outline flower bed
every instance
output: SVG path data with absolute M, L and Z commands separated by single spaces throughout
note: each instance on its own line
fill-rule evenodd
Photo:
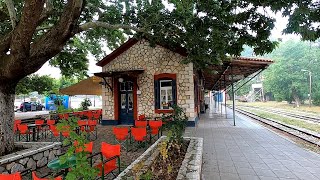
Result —
M 126 180 L 131 178 L 142 177 L 148 177 L 152 179 L 157 179 L 153 176 L 162 171 L 158 168 L 154 168 L 155 166 L 160 167 L 160 163 L 159 158 L 161 158 L 161 143 L 166 141 L 166 137 L 162 136 L 138 158 L 123 171 L 115 180 Z M 194 137 L 184 137 L 184 142 L 189 142 L 182 163 L 178 163 L 180 167 L 172 167 L 173 172 L 175 168 L 179 168 L 178 174 L 173 177 L 167 178 L 167 180 L 172 179 L 200 179 L 201 174 L 203 139 Z M 172 164 L 174 166 L 177 164 Z
M 30 169 L 35 170 L 36 168 L 40 168 L 46 166 L 47 162 L 57 157 L 61 152 L 61 143 L 59 142 L 16 142 L 15 145 L 16 147 L 24 149 L 24 150 L 19 151 L 3 156 L 0 157 L 0 173 L 12 173 L 24 171 L 26 169 Z

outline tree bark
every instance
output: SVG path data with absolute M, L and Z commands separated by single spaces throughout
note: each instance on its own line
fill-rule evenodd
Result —
M 299 96 L 298 96 L 295 88 L 293 88 L 292 91 L 292 96 L 295 102 L 297 108 L 299 108 L 301 103 Z
M 8 153 L 13 151 L 14 147 L 14 133 L 13 129 L 14 117 L 14 107 L 15 89 L 16 83 L 12 82 L 6 82 L 0 81 L 0 133 L 0 156 Z

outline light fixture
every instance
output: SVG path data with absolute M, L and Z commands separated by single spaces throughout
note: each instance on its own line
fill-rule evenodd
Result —
M 121 84 L 124 80 L 123 78 L 119 78 L 118 80 Z

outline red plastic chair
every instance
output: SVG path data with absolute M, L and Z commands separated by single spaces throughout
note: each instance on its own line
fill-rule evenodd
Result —
M 47 120 L 47 122 L 46 122 L 49 127 L 52 125 L 55 125 L 56 121 L 54 120 Z
M 129 132 L 129 128 L 127 127 L 118 127 L 114 126 L 113 129 L 113 133 L 115 137 L 115 141 L 118 143 L 127 150 L 128 150 L 128 144 Z M 125 146 L 122 145 L 125 143 Z
M 21 120 L 14 120 L 14 125 L 13 129 L 15 134 L 17 134 L 18 130 L 18 125 L 21 124 Z M 16 136 L 16 140 L 18 137 L 19 136 Z
M 43 132 L 47 130 L 44 126 L 45 122 L 44 120 L 38 119 L 39 120 L 35 120 L 35 122 L 37 129 L 37 136 L 39 139 L 39 133 L 41 132 L 43 135 Z
M 53 179 L 45 178 L 41 178 L 37 177 L 35 170 L 34 172 L 33 170 L 32 175 L 33 180 L 51 180 Z M 52 180 L 62 180 L 62 177 L 60 176 L 56 177 Z
M 62 136 L 66 138 L 70 136 L 70 126 L 64 126 L 63 128 L 62 126 L 61 132 Z
M 90 137 L 91 133 L 94 137 L 93 141 L 94 140 L 97 139 L 97 127 L 96 129 L 97 124 L 97 120 L 88 120 L 88 127 L 87 132 L 89 135 Z
M 19 142 L 21 139 L 21 135 L 24 135 L 26 139 L 26 141 L 29 141 L 30 139 L 30 134 L 34 133 L 33 132 L 29 130 L 28 125 L 26 124 L 18 124 L 19 138 Z
M 140 143 L 138 144 L 143 143 L 143 144 L 146 149 L 147 137 L 146 139 L 147 135 L 147 131 L 146 127 L 132 127 L 131 130 L 131 134 L 135 142 Z
M 135 127 L 147 127 L 148 123 L 148 121 L 135 121 Z
M 153 120 L 151 121 L 149 121 L 149 126 L 151 131 L 150 134 L 150 141 L 152 141 L 152 138 L 157 136 L 159 139 L 159 131 L 162 126 L 162 120 L 156 120 L 158 121 Z
M 145 121 L 146 119 L 146 118 L 145 114 L 141 114 L 143 115 L 139 115 L 138 118 L 139 121 Z
M 86 152 L 92 154 L 93 150 L 93 143 L 92 141 L 86 144 L 84 144 L 85 150 L 84 148 L 84 151 L 82 147 L 76 147 L 78 146 L 78 142 L 76 141 L 75 140 L 74 145 L 76 148 L 75 152 L 77 153 L 80 152 Z
M 121 146 L 120 144 L 114 145 L 109 144 L 104 142 L 102 142 L 101 145 L 101 158 L 102 162 L 95 167 L 99 170 L 99 176 L 104 177 L 109 174 L 111 173 L 115 176 L 116 175 L 112 172 L 117 169 L 118 169 L 120 174 L 121 171 L 120 166 L 120 150 Z M 118 164 L 117 162 L 118 159 Z
M 51 134 L 51 142 L 53 139 L 54 136 L 57 140 L 61 141 L 61 139 L 60 132 L 58 131 L 56 126 L 54 125 L 50 125 L 49 127 Z
M 78 120 L 78 125 L 81 131 L 86 131 L 86 128 L 88 124 L 88 121 L 86 120 Z
M 0 174 L 0 180 L 22 180 L 22 178 L 20 172 L 17 172 L 13 174 Z

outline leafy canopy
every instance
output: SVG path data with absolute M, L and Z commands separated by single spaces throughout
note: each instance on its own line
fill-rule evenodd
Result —
M 264 76 L 265 78 L 264 83 L 266 92 L 272 92 L 276 100 L 280 101 L 285 100 L 289 102 L 297 101 L 297 96 L 299 100 L 303 100 L 308 98 L 309 88 L 309 76 L 308 72 L 301 71 L 302 69 L 307 70 L 312 72 L 312 90 L 313 94 L 312 97 L 314 98 L 320 93 L 319 89 L 320 79 L 319 69 L 320 63 L 320 54 L 319 43 L 312 43 L 308 42 L 296 41 L 291 40 L 280 44 L 279 48 L 269 55 L 275 62 L 265 71 Z
M 177 45 L 185 47 L 188 51 L 189 57 L 185 62 L 194 62 L 197 67 L 205 67 L 211 64 L 216 64 L 228 55 L 240 55 L 244 44 L 254 48 L 254 52 L 258 55 L 270 52 L 275 48 L 276 43 L 268 39 L 270 32 L 274 27 L 275 20 L 268 15 L 268 9 L 275 11 L 282 11 L 284 15 L 289 16 L 289 23 L 284 32 L 301 34 L 304 39 L 314 40 L 320 37 L 319 26 L 319 3 L 311 0 L 290 0 L 280 1 L 266 0 L 262 2 L 258 0 L 224 0 L 218 1 L 170 0 L 166 1 L 158 0 L 136 0 L 132 1 L 124 0 L 115 1 L 111 0 L 86 0 L 79 18 L 72 33 L 75 34 L 55 57 L 50 60 L 50 64 L 60 68 L 64 76 L 85 76 L 88 68 L 87 54 L 92 53 L 97 59 L 101 59 L 104 55 L 103 47 L 114 49 L 124 42 L 127 37 L 139 32 L 139 36 L 145 36 L 154 41 L 165 43 L 173 48 Z M 55 26 L 64 14 L 64 8 L 69 1 L 49 0 L 46 4 L 46 17 L 38 26 L 33 36 L 34 41 L 47 33 L 51 28 Z M 5 4 L 4 0 L 0 0 L 0 37 L 5 35 L 12 30 L 8 9 Z M 17 19 L 21 18 L 24 1 L 14 1 Z
M 43 94 L 48 93 L 53 90 L 54 86 L 55 79 L 50 77 L 51 76 L 43 75 L 45 76 L 40 76 L 36 74 L 35 75 L 31 75 L 24 78 L 19 82 L 16 88 L 16 94 L 21 95 L 19 94 L 23 94 L 25 95 L 30 93 L 34 91 L 36 91 L 40 94 Z

